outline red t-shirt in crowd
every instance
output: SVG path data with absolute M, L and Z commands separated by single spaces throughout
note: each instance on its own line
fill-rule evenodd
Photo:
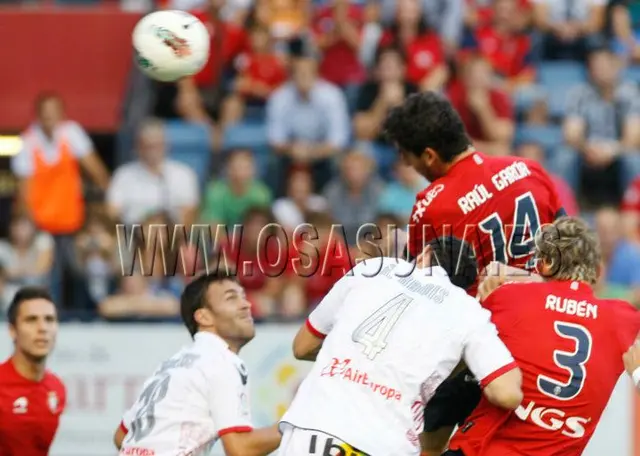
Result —
M 640 312 L 625 301 L 597 299 L 589 285 L 575 281 L 550 281 L 542 283 L 519 283 L 507 284 L 494 291 L 482 305 L 492 312 L 492 320 L 500 333 L 500 337 L 512 354 L 522 372 L 524 400 L 514 413 L 491 405 L 485 397 L 453 438 L 449 448 L 462 450 L 466 456 L 489 455 L 512 456 L 561 456 L 582 454 L 597 425 L 624 368 L 622 358 L 623 354 L 633 342 L 640 328 Z
M 65 408 L 66 402 L 66 390 L 60 379 L 48 370 L 42 380 L 37 382 L 25 378 L 17 372 L 11 358 L 0 364 L 0 456 L 47 456 L 59 424 L 59 419 Z
M 240 76 L 249 78 L 253 81 L 259 82 L 264 84 L 273 90 L 280 86 L 287 78 L 287 73 L 283 63 L 276 55 L 270 54 L 257 54 L 249 52 L 241 55 L 236 59 L 236 67 Z
M 406 54 L 407 64 L 406 79 L 413 84 L 418 85 L 436 68 L 445 63 L 445 55 L 441 39 L 437 33 L 428 32 L 416 37 L 403 48 Z M 381 38 L 379 46 L 387 46 L 394 43 L 394 36 L 387 30 Z
M 630 185 L 625 192 L 623 198 L 621 210 L 635 213 L 640 214 L 640 177 L 635 179 L 634 179 Z
M 463 50 L 461 54 L 471 51 L 477 51 L 487 59 L 498 74 L 506 78 L 510 78 L 520 76 L 527 72 L 533 72 L 531 53 L 531 40 L 526 34 L 516 34 L 504 35 L 499 33 L 489 25 L 476 30 L 472 33 L 468 33 L 462 45 Z
M 467 8 L 475 8 L 477 16 L 477 26 L 480 27 L 490 24 L 493 19 L 494 12 L 492 4 L 492 0 L 466 0 Z M 520 11 L 526 12 L 531 6 L 529 0 L 519 0 L 518 3 L 519 3 Z
M 233 59 L 246 50 L 248 46 L 248 36 L 244 29 L 231 23 L 220 22 L 219 27 L 216 28 L 207 11 L 197 11 L 191 13 L 204 23 L 211 37 L 209 60 L 203 69 L 194 76 L 197 85 L 201 87 L 207 87 L 215 84 L 220 64 L 224 68 L 232 63 Z M 220 52 L 217 54 L 218 42 L 218 33 L 222 34 L 220 44 Z
M 366 76 L 366 72 L 359 59 L 358 51 L 343 40 L 339 40 L 334 44 L 328 47 L 323 50 L 323 56 L 319 70 L 321 76 L 326 80 L 340 86 L 344 86 L 348 84 L 364 82 Z M 313 19 L 312 30 L 317 37 L 333 33 L 335 25 L 333 5 L 326 5 L 318 8 Z M 350 4 L 348 7 L 347 16 L 360 32 L 363 25 L 363 13 L 362 6 Z
M 353 265 L 350 258 L 348 249 L 345 243 L 343 241 L 327 244 L 323 247 L 318 249 L 318 254 L 309 255 L 301 252 L 301 248 L 292 247 L 289 253 L 289 274 L 304 278 L 304 284 L 306 296 L 308 304 L 312 307 L 318 304 L 321 299 L 329 292 L 332 287 L 344 274 L 352 269 Z
M 459 82 L 454 82 L 451 86 L 448 93 L 450 101 L 460 115 L 466 128 L 467 132 L 472 139 L 479 140 L 488 140 L 482 128 L 480 121 L 467 102 L 467 92 L 465 86 Z M 514 111 L 510 96 L 505 92 L 495 88 L 489 90 L 489 100 L 498 118 L 514 120 Z

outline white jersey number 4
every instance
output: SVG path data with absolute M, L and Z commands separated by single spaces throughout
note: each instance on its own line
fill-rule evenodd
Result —
M 391 332 L 401 316 L 414 299 L 404 294 L 399 294 L 387 302 L 379 308 L 359 325 L 352 334 L 352 341 L 364 346 L 363 352 L 370 360 L 374 360 L 387 346 L 387 340 Z

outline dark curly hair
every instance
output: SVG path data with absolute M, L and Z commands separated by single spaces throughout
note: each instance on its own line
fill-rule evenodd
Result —
M 462 121 L 459 115 L 448 100 L 435 92 L 429 91 L 408 96 L 402 105 L 394 108 L 390 111 L 383 125 L 383 130 L 386 137 L 390 142 L 395 144 L 403 150 L 420 157 L 427 148 L 433 149 L 445 163 L 451 162 L 453 158 L 465 151 L 471 144 Z

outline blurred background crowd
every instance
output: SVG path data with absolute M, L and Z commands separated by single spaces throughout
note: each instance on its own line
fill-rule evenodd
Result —
M 199 16 L 211 33 L 211 58 L 203 72 L 174 84 L 153 84 L 130 67 L 128 94 L 117 101 L 122 119 L 111 140 L 73 116 L 74 102 L 52 85 L 21 104 L 33 103 L 33 120 L 16 131 L 0 126 L 5 135 L 22 133 L 19 142 L 6 135 L 1 145 L 12 179 L 10 203 L 2 213 L 4 239 L 0 241 L 0 290 L 4 306 L 17 287 L 27 284 L 51 285 L 66 319 L 139 320 L 178 319 L 180 293 L 194 266 L 212 268 L 222 260 L 236 269 L 260 320 L 302 319 L 350 265 L 351 258 L 363 256 L 359 226 L 372 222 L 381 227 L 407 224 L 416 194 L 429 183 L 398 161 L 399 156 L 379 129 L 387 111 L 412 93 L 429 89 L 445 93 L 460 113 L 477 149 L 490 155 L 517 155 L 541 162 L 552 175 L 568 213 L 590 219 L 600 236 L 606 260 L 598 293 L 640 302 L 640 65 L 640 1 L 611 0 L 51 0 L 0 0 L 0 20 L 3 8 L 100 11 L 139 15 L 156 8 L 185 9 Z M 292 230 L 307 222 L 318 230 L 318 239 L 306 244 Z M 241 243 L 231 236 L 216 235 L 216 224 L 243 225 Z M 188 242 L 192 224 L 208 224 L 212 233 L 196 232 L 199 248 Z M 344 226 L 344 239 L 328 236 L 334 223 Z M 167 226 L 167 230 L 148 230 L 154 224 Z M 1 86 L 1 100 L 12 88 Z M 321 255 L 304 256 L 316 247 Z M 129 65 L 131 52 L 120 55 Z

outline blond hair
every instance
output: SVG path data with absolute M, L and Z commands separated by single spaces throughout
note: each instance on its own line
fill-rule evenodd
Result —
M 581 281 L 592 284 L 596 284 L 601 257 L 600 244 L 594 231 L 581 219 L 574 217 L 562 217 L 550 224 L 544 225 L 535 236 L 535 257 L 547 266 L 547 278 L 559 280 L 572 280 Z

